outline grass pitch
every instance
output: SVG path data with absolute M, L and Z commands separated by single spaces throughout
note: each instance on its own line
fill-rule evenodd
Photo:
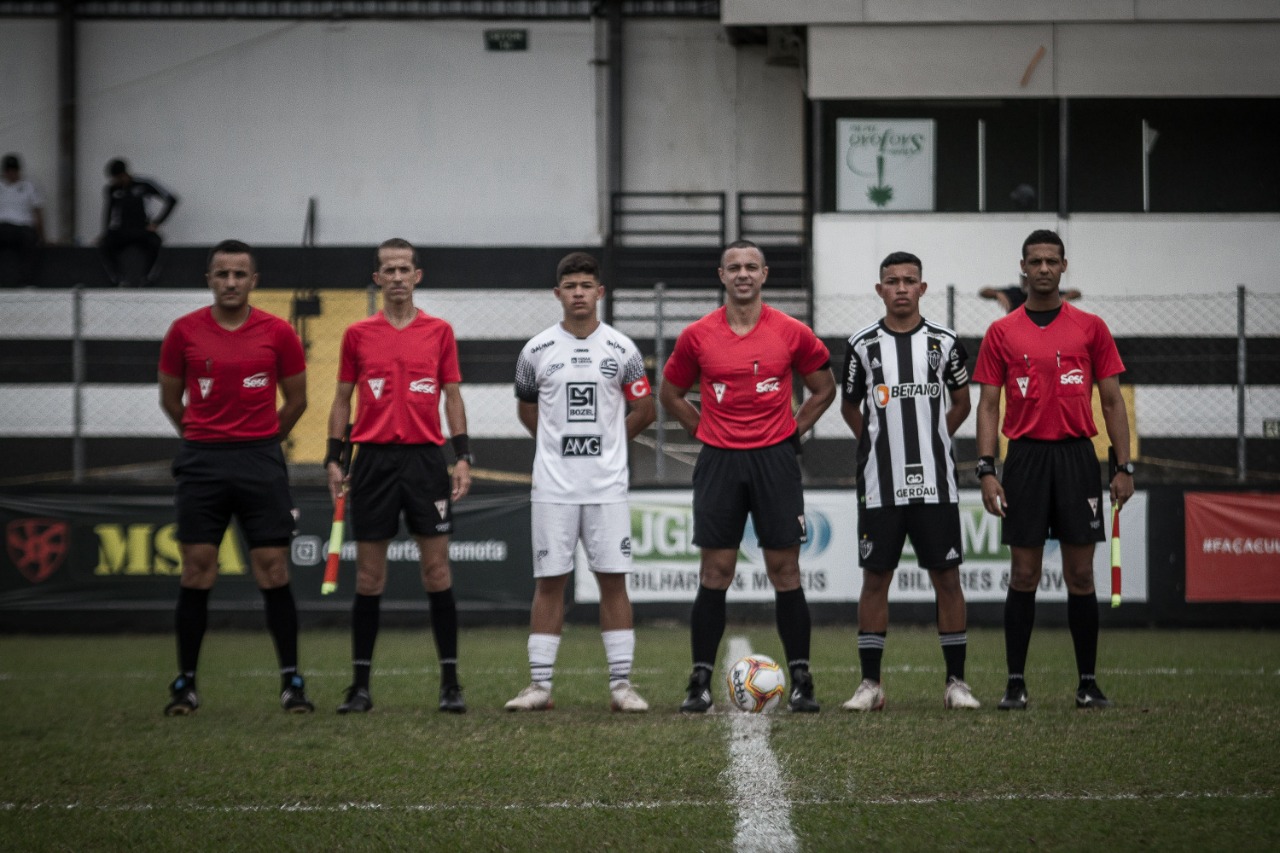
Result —
M 727 742 L 742 733 L 728 713 L 686 718 L 676 712 L 688 670 L 688 634 L 684 626 L 640 628 L 634 682 L 654 708 L 646 715 L 610 714 L 602 645 L 595 629 L 570 625 L 560 650 L 553 712 L 509 715 L 500 706 L 527 682 L 525 629 L 463 630 L 460 659 L 469 713 L 457 717 L 435 711 L 438 674 L 429 632 L 385 631 L 378 641 L 370 715 L 341 717 L 333 713 L 349 680 L 349 636 L 340 631 L 304 632 L 300 650 L 316 715 L 290 717 L 279 710 L 272 644 L 265 633 L 210 632 L 198 676 L 202 708 L 190 719 L 161 716 L 175 667 L 172 636 L 0 637 L 0 686 L 6 699 L 0 730 L 5 768 L 0 786 L 0 850 L 369 850 L 730 850 L 751 845 L 752 835 L 735 831 L 743 784 L 749 788 L 753 768 L 733 768 Z M 941 654 L 933 630 L 892 628 L 885 653 L 886 712 L 859 716 L 838 710 L 857 679 L 855 632 L 848 628 L 815 629 L 813 663 L 822 713 L 815 716 L 772 715 L 767 739 L 780 767 L 794 833 L 802 850 L 1143 849 L 1280 849 L 1280 634 L 1235 632 L 1103 631 L 1099 682 L 1120 707 L 1106 712 L 1076 712 L 1070 638 L 1064 630 L 1037 630 L 1027 668 L 1031 707 L 1025 714 L 994 711 L 1004 680 L 1002 634 L 989 630 L 970 631 L 968 679 L 986 706 L 977 712 L 943 712 Z M 727 636 L 746 636 L 756 650 L 780 657 L 779 641 L 770 626 L 731 626 Z

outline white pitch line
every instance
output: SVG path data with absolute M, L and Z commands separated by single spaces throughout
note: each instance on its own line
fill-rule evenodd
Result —
M 457 812 L 544 812 L 548 810 L 581 811 L 597 810 L 648 811 L 682 808 L 720 808 L 724 804 L 717 800 L 680 799 L 676 800 L 604 802 L 591 800 L 496 804 L 343 802 L 326 804 L 291 803 L 210 805 L 187 802 L 163 803 L 96 803 L 77 801 L 0 802 L 0 813 L 19 813 L 49 811 L 94 811 L 108 813 L 156 812 L 185 814 L 206 813 L 228 814 L 291 813 L 339 814 L 353 812 L 408 813 Z M 1276 791 L 1259 790 L 1240 792 L 1221 791 L 1121 792 L 1109 794 L 1074 794 L 1070 793 L 941 795 L 912 797 L 882 796 L 878 797 L 810 798 L 793 801 L 793 805 L 847 807 L 962 805 L 998 802 L 1019 803 L 1044 802 L 1067 803 L 1189 801 L 1203 800 L 1250 801 L 1277 799 Z
M 767 715 L 744 714 L 730 706 L 729 751 L 730 755 L 729 780 L 730 800 L 737 810 L 735 825 L 734 849 L 740 853 L 769 853 L 773 851 L 799 851 L 799 842 L 791 825 L 791 806 L 780 766 L 769 744 L 769 719 Z M 749 643 L 744 637 L 734 637 L 729 640 L 726 662 L 731 663 L 752 652 Z

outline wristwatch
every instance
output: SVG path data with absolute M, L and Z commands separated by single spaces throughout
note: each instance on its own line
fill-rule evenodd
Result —
M 1127 462 L 1125 463 L 1116 465 L 1116 473 L 1124 473 L 1133 476 L 1136 468 L 1132 462 Z
M 455 462 L 464 461 L 473 467 L 475 463 L 475 459 L 473 454 L 468 452 L 468 453 L 457 454 L 455 458 Z
M 981 457 L 977 463 L 975 471 L 977 478 L 980 480 L 987 475 L 996 476 L 996 471 L 994 461 L 994 457 Z

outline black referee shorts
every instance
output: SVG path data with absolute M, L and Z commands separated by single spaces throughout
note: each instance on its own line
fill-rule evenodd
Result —
M 249 548 L 287 546 L 295 529 L 286 463 L 278 439 L 260 441 L 216 443 L 184 441 L 170 469 L 177 482 L 175 497 L 178 523 L 177 540 L 189 544 L 220 544 L 233 515 L 238 519 Z
M 694 545 L 705 548 L 738 548 L 742 541 L 748 514 L 752 517 L 760 547 L 772 549 L 788 548 L 805 541 L 804 506 L 800 467 L 792 442 L 785 441 L 776 445 L 750 450 L 733 450 L 704 445 L 699 454 L 693 474 Z
M 441 447 L 429 444 L 365 444 L 359 446 L 353 462 L 348 501 L 348 522 L 352 537 L 355 541 L 379 541 L 393 539 L 399 530 L 401 511 L 409 532 L 418 536 L 446 535 L 453 532 L 451 505 L 451 480 Z
M 1073 438 L 1056 441 L 1025 439 L 1010 440 L 1004 466 L 1002 483 L 1008 504 L 1002 528 L 1002 542 L 1007 545 L 1022 547 L 1041 547 L 1047 539 L 1056 539 L 1065 544 L 1087 544 L 1104 541 L 1102 482 L 1101 467 L 1089 438 Z

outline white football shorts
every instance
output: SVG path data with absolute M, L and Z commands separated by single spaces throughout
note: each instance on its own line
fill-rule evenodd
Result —
M 590 570 L 603 573 L 629 573 L 631 569 L 631 527 L 629 503 L 618 503 L 577 505 L 534 502 L 531 506 L 532 540 L 534 555 L 534 577 L 553 577 L 570 573 L 574 566 L 574 555 L 577 544 L 581 539 Z

